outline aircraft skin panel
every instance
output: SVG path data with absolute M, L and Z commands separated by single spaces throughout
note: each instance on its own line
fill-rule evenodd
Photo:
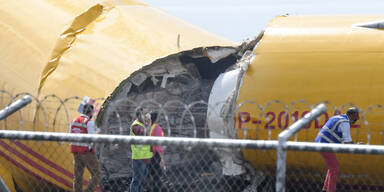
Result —
M 15 192 L 15 186 L 13 184 L 13 180 L 11 170 L 2 168 L 0 170 L 0 174 L 1 178 L 11 192 Z M 8 159 L 3 156 L 7 156 L 5 155 L 7 154 L 0 150 L 0 162 L 3 168 L 4 167 L 10 167 L 10 163 Z
M 239 97 L 240 101 L 250 98 L 256 98 L 259 102 L 264 103 L 276 99 L 289 103 L 300 97 L 304 98 L 311 103 L 330 99 L 334 102 L 341 102 L 345 101 L 345 95 L 349 93 L 348 99 L 354 103 L 357 101 L 366 103 L 366 105 L 373 102 L 370 95 L 366 95 L 366 92 L 371 89 L 372 82 L 378 77 L 373 75 L 377 70 L 383 71 L 375 67 L 379 62 L 379 60 L 372 61 L 372 58 L 382 58 L 384 54 L 377 54 L 370 56 L 366 54 L 345 53 L 343 54 L 321 54 L 316 53 L 307 55 L 297 54 L 261 54 L 256 56 L 255 61 L 249 68 L 241 89 L 245 90 L 252 88 L 252 92 L 247 92 Z M 253 82 L 253 84 L 249 84 L 248 81 Z M 296 59 L 300 56 L 300 60 Z
M 28 186 L 36 185 L 37 180 L 34 177 L 38 176 L 38 178 L 48 182 L 53 183 L 62 188 L 70 189 L 72 186 L 72 178 L 67 176 L 66 174 L 63 174 L 62 170 L 58 171 L 52 168 L 58 168 L 51 166 L 57 164 L 53 163 L 48 164 L 45 158 L 41 156 L 31 155 L 31 152 L 28 153 L 25 148 L 27 148 L 31 151 L 32 149 L 28 148 L 29 147 L 24 146 L 24 148 L 16 147 L 10 142 L 0 141 L 1 147 L 5 149 L 2 151 L 7 151 L 10 162 L 15 166 L 27 172 L 32 178 L 26 179 L 28 178 L 22 177 L 25 179 L 19 179 L 21 176 L 14 175 L 15 178 L 18 178 L 17 181 L 20 185 L 18 186 L 23 189 L 28 189 Z
M 69 13 L 44 1 L 8 1 L 2 4 L 0 11 L 1 18 L 0 23 L 0 38 L 2 42 L 0 49 L 1 58 L 0 65 L 4 69 L 8 69 L 0 71 L 2 78 L 0 83 L 2 87 L 8 90 L 13 89 L 16 93 L 25 91 L 30 93 L 37 94 L 37 88 L 41 72 L 50 55 L 50 53 L 54 46 L 58 36 L 71 19 L 77 14 L 77 12 Z M 78 9 L 83 6 L 82 10 L 86 9 L 88 5 L 78 3 Z
M 287 53 L 328 52 L 382 52 L 383 50 L 382 44 L 384 35 L 383 30 L 371 29 L 353 26 L 353 24 L 371 21 L 383 20 L 384 16 L 380 15 L 370 15 L 356 16 L 348 15 L 342 16 L 331 15 L 327 16 L 280 16 L 273 19 L 266 29 L 263 37 L 263 41 L 255 50 L 256 53 L 278 53 L 283 52 Z
M 28 155 L 28 157 L 35 159 L 43 163 L 50 169 L 54 171 L 56 171 L 63 175 L 68 176 L 66 177 L 71 178 L 73 177 L 73 173 L 63 168 L 62 166 L 58 165 L 59 164 L 59 160 L 50 160 L 49 157 L 47 157 L 43 156 L 43 155 L 52 154 L 53 150 L 48 153 L 41 155 L 32 148 L 27 146 L 27 145 L 22 142 L 18 141 L 11 141 L 13 142 L 9 144 L 14 144 L 19 148 L 17 149 Z
M 22 170 L 28 173 L 32 177 L 28 179 L 17 179 L 17 183 L 19 184 L 19 187 L 27 189 L 27 186 L 35 185 L 41 182 L 48 182 L 58 187 L 68 190 L 72 189 L 73 169 L 65 169 L 66 166 L 70 166 L 70 160 L 66 159 L 62 159 L 63 161 L 58 159 L 54 160 L 51 159 L 53 151 L 49 149 L 47 153 L 40 154 L 38 149 L 34 149 L 33 144 L 32 148 L 28 146 L 22 142 L 18 141 L 0 141 L 0 145 L 3 151 L 0 155 L 8 160 L 14 167 Z M 22 174 L 24 173 L 14 172 L 13 173 L 14 178 L 23 178 L 25 177 L 17 174 Z M 90 175 L 88 171 L 85 171 L 84 178 L 88 178 Z M 38 145 L 45 145 L 45 143 L 35 143 L 40 147 L 42 147 Z M 84 182 L 85 187 L 89 181 L 85 179 Z M 11 169 L 9 166 L 6 168 Z M 36 180 L 37 178 L 42 181 Z
M 86 26 L 86 29 L 76 34 L 70 45 L 59 45 L 64 47 L 58 47 L 55 49 L 64 50 L 57 61 L 57 67 L 49 76 L 41 89 L 40 94 L 47 94 L 52 93 L 48 90 L 55 90 L 55 93 L 64 97 L 69 96 L 69 93 L 76 93 L 82 95 L 85 90 L 91 97 L 100 97 L 108 95 L 115 87 L 118 83 L 126 77 L 126 74 L 130 74 L 156 59 L 185 49 L 190 49 L 201 46 L 220 45 L 235 45 L 223 39 L 214 36 L 193 26 L 153 8 L 144 6 L 116 6 L 110 9 L 103 7 L 103 13 L 93 22 Z M 65 84 L 77 86 L 62 87 L 58 82 L 62 82 Z M 177 46 L 177 40 L 179 34 L 180 36 L 180 47 Z M 94 83 L 97 80 L 98 84 Z
M 138 1 L 107 1 L 103 4 L 104 8 L 102 16 L 98 17 L 95 23 L 91 23 L 81 34 L 85 35 L 80 39 L 86 44 L 85 51 L 89 53 L 77 55 L 83 60 L 87 58 L 95 58 L 91 63 L 106 63 L 101 69 L 115 69 L 113 73 L 108 73 L 103 76 L 114 76 L 113 81 L 116 85 L 122 78 L 121 67 L 126 73 L 139 68 L 149 62 L 169 54 L 201 46 L 220 45 L 234 45 L 234 43 L 214 35 Z M 42 70 L 55 53 L 58 40 L 63 32 L 70 27 L 74 18 L 93 6 L 99 1 L 84 1 L 71 2 L 67 1 L 38 1 L 34 2 L 26 1 L 12 1 L 1 6 L 0 37 L 4 43 L 0 46 L 2 60 L 0 64 L 9 70 L 1 72 L 4 79 L 0 84 L 5 88 L 17 88 L 17 92 L 25 91 L 37 94 L 37 87 Z M 99 97 L 105 96 L 110 91 L 104 91 L 96 96 Z M 177 38 L 180 33 L 180 47 L 177 46 Z M 137 67 L 133 67 L 132 63 L 139 63 Z M 94 34 L 93 36 L 84 36 L 89 33 Z M 105 54 L 104 50 L 111 50 Z M 94 47 L 99 49 L 92 51 Z M 107 53 L 114 56 L 109 57 Z M 75 66 L 80 66 L 77 62 Z M 123 63 L 131 63 L 130 65 Z

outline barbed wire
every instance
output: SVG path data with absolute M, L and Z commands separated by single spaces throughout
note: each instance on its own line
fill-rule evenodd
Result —
M 273 100 L 262 105 L 252 101 L 244 101 L 230 109 L 227 102 L 211 103 L 201 100 L 188 103 L 184 103 L 178 100 L 172 100 L 162 103 L 152 99 L 142 100 L 138 102 L 126 98 L 110 102 L 103 121 L 107 122 L 104 135 L 79 135 L 56 132 L 65 132 L 71 122 L 71 118 L 78 115 L 77 109 L 82 97 L 76 96 L 65 98 L 60 98 L 56 95 L 46 95 L 39 98 L 33 97 L 33 103 L 11 116 L 5 121 L 1 122 L 5 129 L 20 130 L 29 130 L 28 134 L 15 131 L 0 132 L 0 137 L 11 139 L 38 140 L 48 140 L 58 144 L 48 147 L 47 142 L 22 141 L 30 144 L 45 155 L 54 148 L 55 154 L 49 154 L 49 157 L 66 161 L 62 166 L 71 165 L 71 156 L 64 156 L 68 153 L 68 146 L 62 146 L 69 141 L 93 142 L 100 144 L 98 149 L 104 180 L 103 191 L 115 191 L 116 186 L 126 186 L 116 191 L 126 191 L 128 180 L 124 180 L 125 184 L 107 184 L 116 178 L 125 179 L 133 172 L 128 164 L 130 155 L 129 147 L 123 144 L 133 143 L 142 144 L 158 144 L 166 146 L 166 155 L 170 160 L 168 165 L 171 171 L 167 171 L 168 184 L 167 188 L 174 191 L 250 191 L 260 185 L 272 192 L 274 182 L 275 160 L 273 156 L 277 143 L 274 139 L 275 135 L 306 114 L 314 108 L 312 104 L 303 99 L 285 103 L 280 100 Z M 304 129 L 302 133 L 295 134 L 294 141 L 288 141 L 284 149 L 289 150 L 288 157 L 309 151 L 320 151 L 367 154 L 384 154 L 383 147 L 375 145 L 343 145 L 321 144 L 297 141 L 315 139 L 307 137 L 310 132 L 312 137 L 314 129 Z M 130 124 L 134 117 L 136 107 L 142 107 L 158 112 L 161 119 L 161 124 L 166 134 L 167 138 L 141 137 L 134 137 L 126 136 Z M 248 153 L 248 157 L 255 158 L 252 166 L 244 162 L 238 163 L 244 166 L 250 166 L 249 170 L 253 176 L 249 178 L 249 174 L 227 178 L 223 173 L 218 154 L 228 149 L 242 153 Z M 367 144 L 371 144 L 372 138 L 383 135 L 377 133 L 377 126 L 383 125 L 376 116 L 382 115 L 383 105 L 376 104 L 360 110 L 361 116 L 360 122 L 362 130 L 357 129 L 357 136 L 367 138 Z M 204 139 L 195 137 L 210 137 L 207 121 L 213 120 L 207 116 L 207 109 L 213 118 L 221 118 L 233 123 L 224 123 L 220 133 L 233 140 L 211 139 Z M 327 118 L 342 111 L 351 106 L 359 106 L 352 103 L 336 105 L 328 101 L 323 101 L 328 107 L 328 113 L 307 126 L 320 128 Z M 0 90 L 3 107 L 11 103 L 16 99 L 29 93 L 21 93 L 13 95 L 4 90 Z M 319 161 L 314 172 L 307 181 L 318 182 L 322 162 Z M 294 166 L 286 168 L 298 176 L 306 176 L 306 171 L 297 171 Z M 301 189 L 320 190 L 321 186 L 307 183 Z M 297 164 L 306 164 L 309 168 L 313 163 L 304 158 L 298 160 Z M 376 185 L 382 186 L 381 175 L 378 180 L 371 181 Z M 365 174 L 367 168 L 365 164 L 357 169 Z M 290 180 L 287 185 L 295 189 L 295 180 Z M 98 98 L 97 106 L 103 102 L 105 98 Z M 234 133 L 240 141 L 228 136 Z M 370 157 L 370 162 L 381 162 Z M 222 185 L 226 188 L 211 189 Z M 36 192 L 44 187 L 38 185 Z M 350 156 L 358 161 L 359 156 Z M 237 179 L 241 185 L 232 182 Z M 179 175 L 188 173 L 185 177 Z M 302 140 L 303 132 L 306 137 Z M 310 160 L 317 160 L 313 156 Z M 358 184 L 362 182 L 353 180 Z M 369 179 L 375 178 L 374 174 Z M 364 180 L 364 184 L 370 183 Z
M 269 115 L 280 105 L 281 111 L 277 116 L 282 123 L 280 129 L 283 129 L 298 119 L 295 109 L 300 105 L 300 110 L 310 110 L 315 106 L 303 99 L 296 100 L 286 104 L 279 100 L 273 100 L 261 105 L 251 100 L 242 102 L 236 105 L 233 111 L 226 111 L 226 115 L 222 110 L 226 110 L 227 103 L 223 102 L 212 104 L 202 100 L 196 101 L 189 103 L 184 103 L 178 100 L 169 100 L 164 103 L 160 103 L 152 99 L 147 100 L 143 100 L 139 103 L 127 98 L 111 102 L 108 109 L 107 121 L 113 118 L 119 133 L 122 134 L 126 133 L 126 129 L 127 119 L 122 119 L 130 116 L 131 121 L 134 118 L 133 111 L 136 107 L 148 107 L 157 111 L 162 118 L 162 122 L 166 135 L 170 136 L 174 133 L 179 133 L 185 130 L 190 130 L 189 137 L 198 137 L 200 129 L 207 131 L 202 135 L 207 138 L 208 123 L 205 121 L 198 123 L 201 119 L 205 120 L 208 107 L 216 110 L 210 110 L 213 115 L 218 117 L 224 114 L 226 119 L 232 119 L 234 123 L 224 125 L 223 134 L 228 135 L 232 133 L 228 132 L 234 128 L 242 133 L 241 139 L 245 139 L 249 138 L 249 131 L 253 131 L 251 135 L 257 139 L 263 129 L 267 129 L 267 140 L 273 139 L 273 134 L 275 127 L 268 123 L 263 124 L 258 122 L 271 122 L 271 117 L 276 118 L 276 114 L 273 116 Z M 12 127 L 13 130 L 24 130 L 25 121 L 32 121 L 32 130 L 36 130 L 38 112 L 43 117 L 38 120 L 44 127 L 45 131 L 55 132 L 64 130 L 56 128 L 59 126 L 69 127 L 73 116 L 75 115 L 77 107 L 81 100 L 82 96 L 74 96 L 66 98 L 61 98 L 54 94 L 47 95 L 39 98 L 26 92 L 13 94 L 6 90 L 0 90 L 1 97 L 3 100 L 3 107 L 11 103 L 22 96 L 29 95 L 33 98 L 33 104 L 27 109 L 20 110 L 18 118 L 20 122 L 18 127 Z M 361 125 L 366 129 L 357 129 L 355 137 L 366 139 L 367 144 L 370 144 L 372 139 L 372 128 L 379 122 L 370 122 L 368 116 L 376 114 L 375 109 L 383 109 L 382 104 L 372 104 L 365 109 L 359 108 L 361 115 Z M 349 107 L 359 107 L 358 105 L 349 102 L 338 106 L 328 101 L 321 101 L 330 107 L 329 111 L 334 111 L 334 114 L 339 113 Z M 241 116 L 241 111 L 244 106 L 256 106 L 251 110 L 259 110 L 258 114 L 254 113 L 248 116 Z M 23 116 L 28 111 L 34 113 L 33 119 L 28 119 Z M 3 122 L 4 129 L 9 129 L 9 123 L 6 118 Z M 101 105 L 105 98 L 96 98 Z M 295 135 L 294 141 L 298 141 L 298 135 Z M 287 118 L 290 120 L 289 124 L 285 122 Z M 200 117 L 196 119 L 197 116 L 204 116 L 204 118 Z M 121 115 L 126 112 L 123 118 Z M 125 111 L 123 109 L 132 109 Z M 305 132 L 310 131 L 307 128 Z M 366 133 L 365 136 L 360 134 Z M 330 113 L 328 116 L 334 115 Z

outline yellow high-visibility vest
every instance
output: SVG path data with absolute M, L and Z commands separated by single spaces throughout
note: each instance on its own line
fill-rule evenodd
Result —
M 153 152 L 151 152 L 151 146 L 149 145 L 138 145 L 132 144 L 131 147 L 132 155 L 132 159 L 149 159 L 153 157 Z M 144 128 L 145 130 L 145 128 L 144 124 L 136 120 L 132 123 L 132 124 L 130 128 L 130 135 L 132 136 L 136 136 L 133 131 L 133 126 L 138 125 Z

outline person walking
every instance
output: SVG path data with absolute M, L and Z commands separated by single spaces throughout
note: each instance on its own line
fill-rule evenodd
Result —
M 91 144 L 85 143 L 78 143 L 72 142 L 70 148 L 71 146 L 71 151 L 74 157 L 74 171 L 73 188 L 74 192 L 82 192 L 83 180 L 83 176 L 84 170 L 86 167 L 91 174 L 91 177 L 85 190 L 86 192 L 90 192 L 95 190 L 101 179 L 101 173 L 99 163 L 94 149 Z M 96 133 L 93 120 L 91 121 L 94 111 L 93 105 L 89 104 L 85 104 L 83 110 L 83 114 L 77 117 L 72 121 L 70 129 L 70 133 L 90 134 L 94 134 Z
M 330 118 L 325 124 L 319 132 L 314 142 L 323 143 L 339 143 L 352 144 L 353 142 L 350 133 L 350 125 L 354 124 L 359 118 L 359 112 L 356 107 L 352 107 L 347 110 L 346 114 L 336 115 Z M 328 169 L 325 181 L 321 192 L 336 192 L 336 187 L 339 171 L 339 164 L 337 159 L 335 153 L 324 152 L 320 152 L 320 156 L 321 155 Z
M 133 173 L 131 182 L 130 187 L 130 192 L 142 192 L 142 185 L 143 185 L 148 173 L 148 167 L 151 162 L 151 159 L 153 156 L 150 145 L 133 144 L 131 145 L 132 159 L 132 163 Z M 149 121 L 150 121 L 150 113 L 144 113 L 144 110 L 141 108 L 136 108 L 136 120 L 132 124 L 130 128 L 130 136 L 146 136 L 149 134 L 146 128 L 150 125 Z M 147 122 L 145 116 L 147 116 Z
M 159 192 L 162 190 L 163 186 L 161 179 L 163 175 L 163 169 L 165 172 L 166 168 L 164 158 L 164 151 L 162 146 L 155 145 L 153 146 L 152 147 L 153 155 L 150 166 L 149 173 L 152 182 L 151 187 L 151 192 Z M 153 112 L 149 115 L 151 115 L 151 119 L 152 125 L 150 131 L 150 136 L 164 137 L 164 133 L 162 128 L 158 123 L 158 114 L 157 112 Z

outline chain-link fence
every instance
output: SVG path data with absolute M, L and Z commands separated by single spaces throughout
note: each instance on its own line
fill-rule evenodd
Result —
M 157 172 L 157 178 L 149 175 L 143 187 L 145 191 L 153 191 L 156 181 L 160 180 L 162 191 L 275 191 L 277 155 L 276 151 L 278 134 L 283 130 L 313 109 L 313 105 L 301 100 L 286 104 L 276 100 L 269 102 L 263 106 L 250 102 L 241 103 L 223 117 L 220 111 L 210 104 L 200 101 L 186 104 L 178 101 L 170 101 L 164 103 L 148 100 L 141 103 L 135 103 L 128 100 L 121 100 L 104 112 L 101 122 L 103 134 L 90 138 L 129 135 L 129 127 L 134 118 L 134 111 L 139 105 L 159 112 L 161 125 L 168 140 L 184 137 L 179 143 L 195 137 L 205 138 L 212 137 L 217 133 L 234 139 L 231 145 L 223 145 L 196 140 L 197 144 L 185 144 L 163 143 L 165 156 L 166 171 Z M 72 191 L 74 158 L 70 152 L 68 140 L 61 139 L 70 135 L 64 135 L 43 142 L 44 136 L 36 141 L 12 138 L 0 140 L 0 172 L 3 182 L 7 184 L 11 191 Z M 67 132 L 72 119 L 79 113 L 75 112 L 82 98 L 76 97 L 62 99 L 54 95 L 38 98 L 34 97 L 31 104 L 4 120 L 0 122 L 0 128 L 4 130 L 23 130 L 37 132 Z M 97 190 L 106 191 L 129 191 L 132 173 L 130 143 L 140 142 L 135 140 L 109 142 L 90 139 L 95 143 L 96 151 L 100 164 L 102 180 Z M 384 176 L 381 162 L 383 157 L 371 151 L 372 155 L 337 154 L 340 164 L 340 173 L 337 191 L 382 191 Z M 288 151 L 286 161 L 286 191 L 320 191 L 326 174 L 326 167 L 318 152 Z M 381 105 L 371 105 L 366 108 L 361 108 L 361 119 L 358 125 L 351 129 L 352 138 L 368 144 L 382 144 L 384 140 L 382 128 L 384 121 Z M 293 141 L 313 141 L 316 134 L 326 120 L 334 114 L 339 113 L 354 104 L 349 103 L 337 107 L 329 102 L 324 102 L 328 107 L 327 112 L 293 136 Z M 218 128 L 208 124 L 212 119 L 206 118 L 209 107 L 211 113 L 218 113 L 217 117 L 227 120 L 232 120 Z M 26 95 L 26 93 L 13 95 L 3 90 L 1 100 L 2 107 Z M 95 104 L 98 110 L 104 99 L 100 98 Z M 90 175 L 86 170 L 84 177 L 86 185 Z M 309 150 L 304 147 L 298 147 L 293 150 Z M 287 141 L 287 149 L 294 149 L 289 147 L 291 142 Z M 245 139 L 259 139 L 253 142 Z M 255 109 L 250 112 L 250 107 Z M 248 144 L 254 142 L 260 144 Z
M 73 134 L 34 132 L 0 131 L 0 137 L 9 138 L 13 140 L 3 139 L 0 144 L 2 148 L 7 148 L 6 152 L 2 149 L 1 156 L 12 162 L 10 166 L 2 163 L 0 168 L 11 173 L 18 179 L 15 183 L 15 189 L 25 191 L 71 191 L 73 168 L 61 167 L 60 164 L 71 164 L 74 158 L 60 156 L 68 150 L 68 140 L 75 141 L 86 141 L 100 144 L 95 148 L 104 147 L 116 150 L 121 145 L 132 143 L 143 144 L 147 143 L 155 145 L 162 144 L 167 152 L 170 147 L 184 152 L 182 157 L 171 153 L 167 155 L 165 160 L 166 166 L 166 171 L 161 171 L 154 175 L 150 173 L 143 185 L 144 191 L 155 191 L 155 188 L 161 188 L 161 191 L 275 191 L 276 156 L 270 156 L 271 149 L 277 148 L 277 141 L 264 141 L 213 139 L 137 137 L 108 135 L 91 135 L 85 136 Z M 383 191 L 382 156 L 376 154 L 384 154 L 384 146 L 370 146 L 354 145 L 355 149 L 347 145 L 309 143 L 305 142 L 287 142 L 286 149 L 291 150 L 287 154 L 288 159 L 295 156 L 297 162 L 287 162 L 286 182 L 285 191 L 321 191 L 322 183 L 326 173 L 326 168 L 319 154 L 311 151 L 336 151 L 344 153 L 367 153 L 371 155 L 344 154 L 338 154 L 339 161 L 345 163 L 341 164 L 339 180 L 338 191 Z M 260 159 L 252 168 L 255 172 L 237 176 L 229 176 L 223 175 L 221 162 L 213 152 L 223 148 L 250 149 L 259 159 L 265 158 L 270 162 L 269 166 Z M 106 168 L 106 164 L 114 164 L 112 159 L 104 159 L 98 154 L 101 169 L 103 173 L 99 188 L 102 191 L 129 191 L 131 177 L 123 176 L 119 177 L 118 174 L 111 174 L 111 172 L 122 172 L 126 171 L 132 173 L 130 154 L 129 149 L 118 151 L 127 154 L 126 165 L 122 167 L 117 167 L 113 170 Z M 49 148 L 54 148 L 49 156 L 42 156 L 34 152 L 33 148 L 38 148 L 40 153 L 47 153 Z M 87 172 L 84 176 L 84 188 L 90 176 Z M 314 168 L 320 165 L 320 170 L 310 169 L 311 164 Z M 44 140 L 51 140 L 46 142 L 38 141 L 33 141 L 29 139 Z M 369 157 L 374 164 L 367 163 Z M 61 146 L 57 141 L 65 141 Z M 29 140 L 14 140 L 23 138 Z
M 132 162 L 129 148 L 129 144 L 142 144 L 149 143 L 155 145 L 163 145 L 165 149 L 165 159 L 166 169 L 156 172 L 154 167 L 149 167 L 149 173 L 143 185 L 143 191 L 252 191 L 252 181 L 264 182 L 263 187 L 268 186 L 273 189 L 273 182 L 274 169 L 267 169 L 261 165 L 259 171 L 254 175 L 258 178 L 251 178 L 249 174 L 237 176 L 223 176 L 221 163 L 215 153 L 218 148 L 242 148 L 257 149 L 258 153 L 266 155 L 266 150 L 276 148 L 276 141 L 261 141 L 187 138 L 161 138 L 137 136 L 136 137 L 111 135 L 89 135 L 37 132 L 1 131 L 0 138 L 12 138 L 1 140 L 0 146 L 7 149 L 3 151 L 1 155 L 11 161 L 11 166 L 0 165 L 0 168 L 9 172 L 16 176 L 15 187 L 20 190 L 35 191 L 56 191 L 71 190 L 74 168 L 64 167 L 60 165 L 70 165 L 73 160 L 73 156 L 62 156 L 68 152 L 68 141 L 86 141 L 96 143 L 96 151 L 103 151 L 99 148 L 107 148 L 112 153 L 126 153 L 126 165 L 122 167 L 113 166 L 113 159 L 106 159 L 102 154 L 97 153 L 102 174 L 99 190 L 104 191 L 129 191 L 131 179 L 126 173 L 132 174 Z M 84 177 L 84 187 L 89 180 L 90 174 L 86 173 Z M 51 154 L 46 156 L 38 153 Z M 21 174 L 24 170 L 28 174 Z M 124 175 L 119 177 L 119 172 Z M 267 177 L 273 180 L 268 181 Z

